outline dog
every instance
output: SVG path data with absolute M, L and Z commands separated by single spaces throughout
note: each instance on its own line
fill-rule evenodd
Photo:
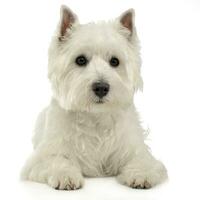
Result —
M 129 9 L 114 20 L 106 22 L 80 24 L 77 15 L 69 8 L 65 6 L 61 6 L 60 19 L 49 48 L 48 72 L 48 76 L 52 86 L 52 99 L 50 105 L 40 113 L 36 122 L 35 133 L 33 138 L 34 152 L 26 162 L 21 174 L 22 179 L 44 183 L 56 189 L 65 190 L 72 190 L 81 188 L 84 184 L 84 177 L 89 177 L 116 176 L 119 182 L 132 188 L 149 188 L 162 182 L 167 178 L 167 171 L 164 165 L 152 156 L 148 147 L 145 143 L 145 131 L 141 126 L 138 114 L 134 105 L 133 97 L 137 90 L 142 89 L 143 83 L 140 71 L 141 63 L 139 43 L 135 26 L 135 13 L 133 9 Z

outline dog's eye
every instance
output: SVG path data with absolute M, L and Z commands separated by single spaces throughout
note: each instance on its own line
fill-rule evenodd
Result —
M 82 66 L 86 66 L 88 62 L 87 58 L 83 55 L 81 55 L 77 57 L 75 61 L 77 65 Z
M 111 63 L 109 64 L 113 67 L 118 67 L 119 65 L 119 59 L 115 57 L 112 57 L 109 62 Z

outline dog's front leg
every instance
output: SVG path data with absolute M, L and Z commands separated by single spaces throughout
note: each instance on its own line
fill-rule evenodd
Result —
M 56 189 L 67 190 L 72 190 L 81 188 L 83 186 L 84 180 L 79 167 L 75 160 L 74 160 L 61 152 L 55 151 L 54 152 L 55 147 L 52 143 L 48 145 L 48 149 L 44 146 L 36 150 L 27 162 L 22 172 L 22 178 L 26 180 L 36 181 L 37 182 L 46 183 L 52 187 Z M 58 148 L 62 148 L 61 144 Z M 59 142 L 56 143 L 59 144 Z
M 145 188 L 147 189 L 151 187 L 160 183 L 167 178 L 167 172 L 163 164 L 159 161 L 154 158 L 147 149 L 135 155 L 134 156 L 125 166 L 121 168 L 120 173 L 117 178 L 119 182 L 130 187 L 135 188 L 141 188 L 139 189 Z

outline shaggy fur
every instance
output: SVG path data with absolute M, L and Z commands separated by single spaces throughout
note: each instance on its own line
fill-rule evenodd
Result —
M 78 21 L 77 16 L 68 8 L 62 5 L 61 10 L 61 18 L 49 49 L 49 78 L 52 85 L 53 97 L 50 105 L 40 113 L 36 124 L 35 135 L 33 139 L 34 149 L 33 153 L 26 163 L 21 174 L 23 179 L 45 183 L 57 189 L 77 189 L 83 186 L 84 182 L 83 176 L 89 177 L 108 176 L 117 176 L 118 181 L 133 188 L 148 188 L 162 182 L 167 176 L 166 170 L 162 163 L 154 158 L 150 153 L 144 141 L 144 131 L 140 124 L 133 100 L 134 93 L 142 87 L 142 79 L 140 75 L 140 67 L 141 63 L 140 59 L 137 35 L 134 23 L 134 12 L 131 8 L 115 20 L 109 22 L 93 23 L 81 25 Z M 107 95 L 103 98 L 101 103 L 99 103 L 99 98 L 91 88 L 92 84 L 102 80 L 110 84 L 110 89 Z M 88 60 L 88 64 L 84 67 L 77 66 L 75 60 L 78 55 L 85 55 Z M 120 60 L 119 66 L 115 68 L 110 65 L 109 60 L 114 56 Z

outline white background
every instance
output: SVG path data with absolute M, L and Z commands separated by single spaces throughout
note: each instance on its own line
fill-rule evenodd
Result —
M 75 199 L 127 200 L 132 199 L 138 200 L 199 199 L 200 195 L 199 189 L 200 185 L 200 150 L 199 146 L 200 140 L 200 32 L 200 2 L 196 0 L 165 0 L 153 0 L 149 1 L 137 0 L 103 0 L 99 1 L 77 0 L 62 1 L 56 0 L 8 1 L 0 1 L 0 199 L 39 199 L 64 199 L 68 200 Z M 169 181 L 151 190 L 138 190 L 119 185 L 114 178 L 104 178 L 86 179 L 85 187 L 78 191 L 56 191 L 43 184 L 22 182 L 19 181 L 19 174 L 25 160 L 32 151 L 31 139 L 34 122 L 39 111 L 50 102 L 51 92 L 47 77 L 47 51 L 50 39 L 59 17 L 59 8 L 62 3 L 70 6 L 79 16 L 81 23 L 92 21 L 113 18 L 118 16 L 125 10 L 131 7 L 136 9 L 136 24 L 141 42 L 143 63 L 142 70 L 144 81 L 144 91 L 136 95 L 136 104 L 144 122 L 144 126 L 151 129 L 148 143 L 152 149 L 153 154 L 164 162 L 169 172 Z

